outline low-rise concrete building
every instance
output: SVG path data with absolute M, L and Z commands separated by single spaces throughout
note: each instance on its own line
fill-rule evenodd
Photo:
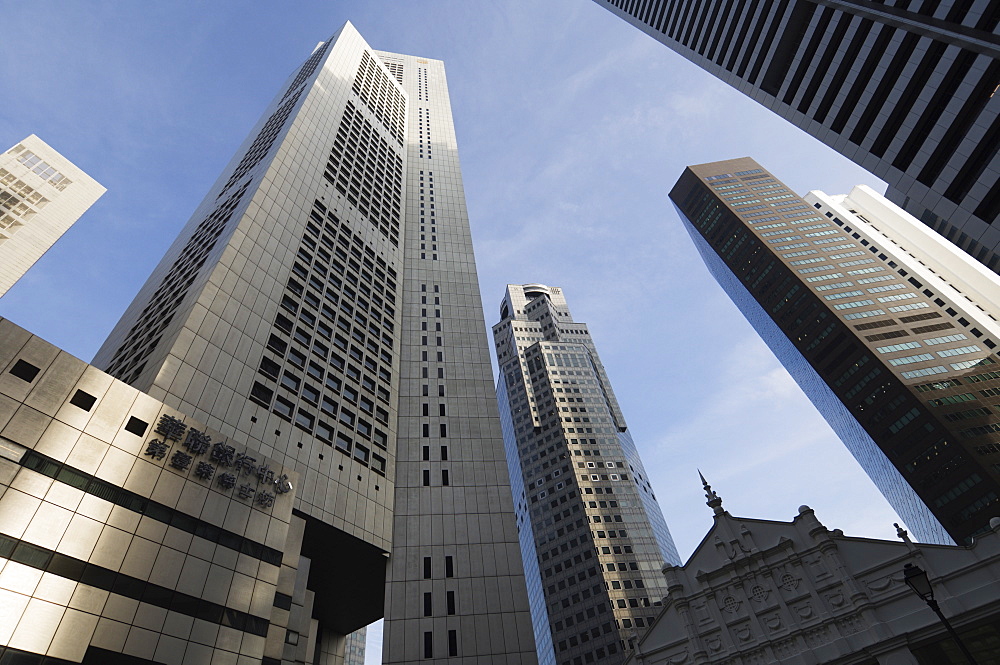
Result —
M 735 517 L 725 510 L 718 495 L 705 483 L 708 504 L 715 512 L 714 524 L 685 565 L 664 567 L 669 592 L 659 616 L 641 639 L 628 665 L 753 665 L 771 663 L 803 665 L 944 665 L 968 663 L 930 607 L 904 583 L 903 567 L 910 563 L 928 572 L 939 606 L 981 665 L 1000 662 L 1000 519 L 994 518 L 991 530 L 967 547 L 915 543 L 897 525 L 898 542 L 846 536 L 842 531 L 825 527 L 808 506 L 802 506 L 791 523 Z

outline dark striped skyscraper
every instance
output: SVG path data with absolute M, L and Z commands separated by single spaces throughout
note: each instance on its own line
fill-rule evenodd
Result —
M 924 542 L 962 542 L 987 529 L 1000 504 L 1000 301 L 1000 278 L 872 189 L 858 186 L 848 196 L 831 196 L 815 191 L 801 199 L 752 159 L 744 158 L 687 167 L 669 195 L 708 268 L 917 537 Z M 822 471 L 803 467 L 823 482 Z
M 971 254 L 996 273 L 1000 268 L 1000 155 L 1000 38 L 1000 0 L 722 0 L 595 0 L 608 9 L 889 183 L 888 198 Z

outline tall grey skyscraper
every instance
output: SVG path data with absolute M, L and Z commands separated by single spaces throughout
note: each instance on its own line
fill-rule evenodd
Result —
M 599 4 L 888 182 L 888 197 L 993 270 L 1000 273 L 1000 127 L 1000 95 L 995 94 L 1000 81 L 1000 1 L 906 0 L 895 2 L 860 2 L 853 0 L 762 0 L 753 2 L 720 0 L 596 0 Z
M 105 192 L 105 188 L 36 136 L 32 134 L 0 156 L 0 296 L 4 295 L 10 288 Z
M 0 497 L 0 640 L 15 658 L 29 653 L 105 662 L 343 662 L 345 635 L 385 616 L 384 662 L 440 661 L 530 665 L 536 657 L 445 75 L 441 61 L 373 51 L 348 23 L 295 70 L 141 290 L 89 368 L 6 322 L 0 324 L 0 481 L 10 486 Z
M 679 557 L 641 461 L 585 323 L 574 322 L 561 289 L 538 284 L 509 285 L 500 308 L 501 320 L 493 328 L 500 373 L 497 390 L 512 482 L 540 662 L 550 664 L 618 663 L 627 658 L 637 636 L 650 625 L 668 591 L 661 570 L 664 563 L 679 564 Z
M 1000 503 L 1000 366 L 996 350 L 1000 334 L 1000 278 L 897 206 L 868 188 L 858 187 L 849 196 L 830 196 L 814 191 L 802 200 L 752 159 L 744 158 L 688 167 L 669 194 L 702 257 L 712 273 L 915 534 L 924 542 L 962 542 L 987 529 Z M 807 469 L 820 478 L 823 470 Z

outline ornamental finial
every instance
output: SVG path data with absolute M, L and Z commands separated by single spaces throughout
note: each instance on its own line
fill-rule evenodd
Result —
M 706 495 L 707 501 L 707 505 L 712 508 L 715 514 L 719 515 L 725 512 L 722 506 L 722 500 L 709 484 L 702 473 L 698 469 L 699 476 L 702 482 Z

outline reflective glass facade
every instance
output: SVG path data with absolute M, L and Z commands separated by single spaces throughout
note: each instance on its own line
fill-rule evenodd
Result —
M 995 275 L 885 199 L 862 187 L 847 197 L 830 197 L 817 192 L 802 200 L 753 160 L 746 158 L 689 167 L 669 194 L 707 266 L 918 538 L 926 542 L 964 541 L 986 528 L 998 499 L 997 437 L 999 408 L 991 402 L 1000 383 L 995 350 L 1000 333 L 994 295 L 1000 286 Z

